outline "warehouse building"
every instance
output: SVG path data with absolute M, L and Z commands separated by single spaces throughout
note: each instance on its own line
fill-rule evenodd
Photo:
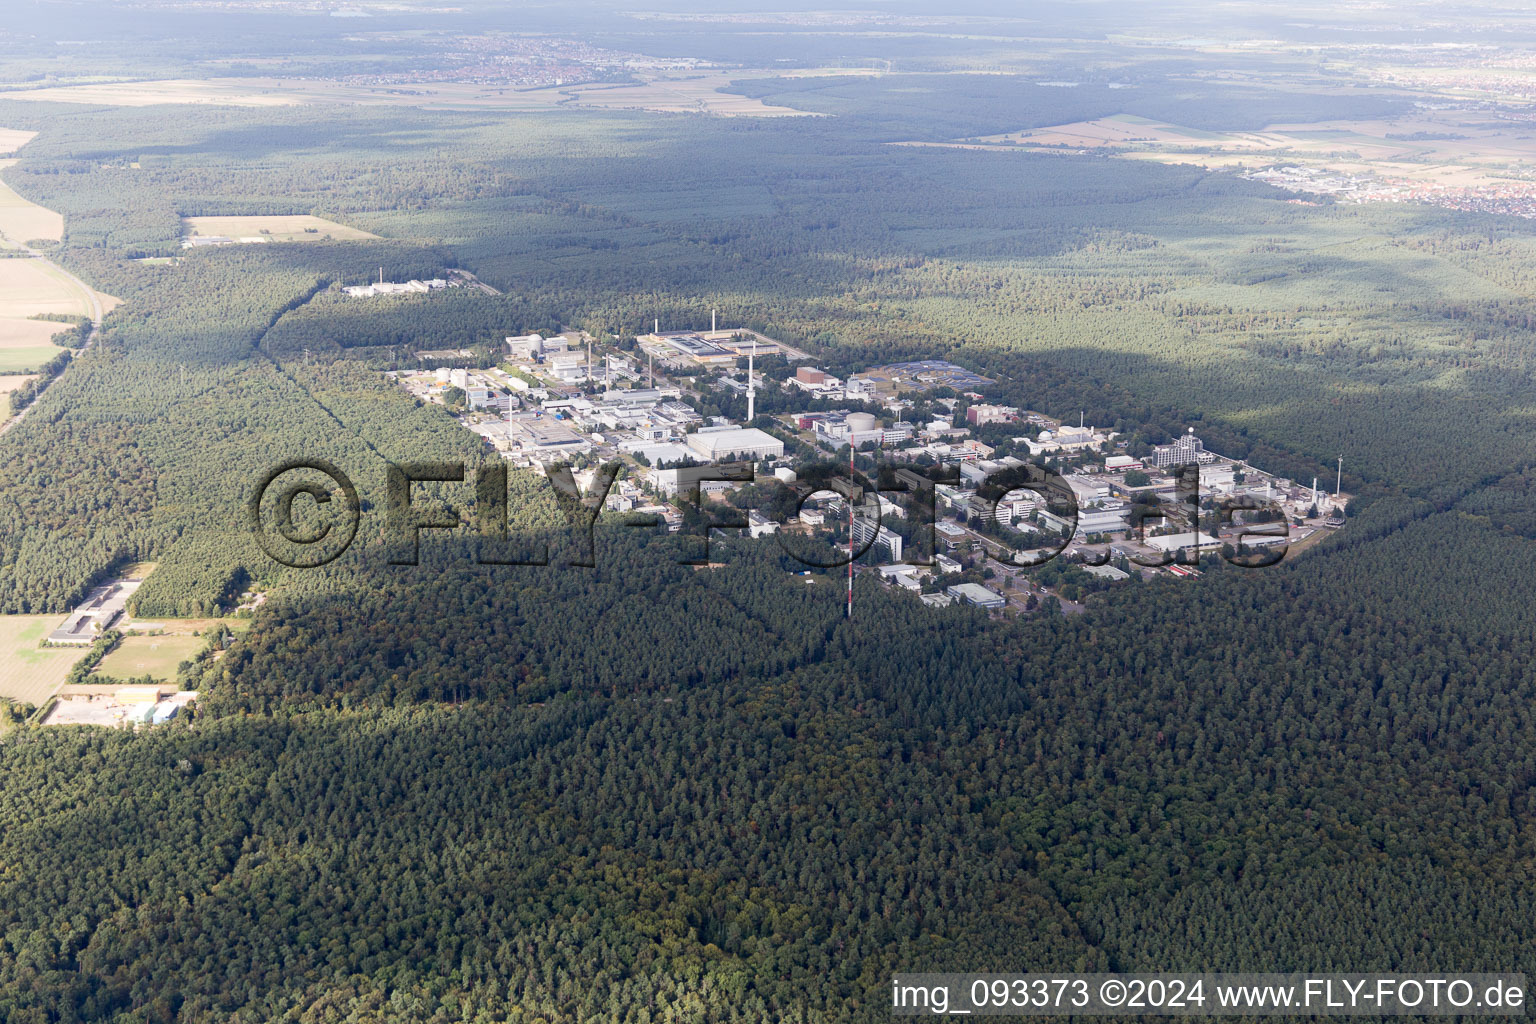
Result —
M 704 458 L 711 461 L 759 460 L 782 457 L 784 450 L 783 442 L 760 429 L 727 426 L 703 428 L 687 436 L 687 444 Z
M 992 590 L 980 584 L 972 583 L 963 583 L 946 588 L 946 593 L 976 606 L 988 609 L 1000 609 L 1006 605 L 1006 600 L 1003 595 Z

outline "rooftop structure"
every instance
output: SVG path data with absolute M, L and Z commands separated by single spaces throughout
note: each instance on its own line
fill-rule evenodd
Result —
M 996 382 L 950 362 L 939 360 L 923 360 L 893 364 L 874 368 L 854 376 L 859 380 L 868 382 L 878 394 L 890 394 L 900 391 L 925 391 L 948 387 L 957 391 L 980 390 Z
M 1003 595 L 980 584 L 972 583 L 963 583 L 946 588 L 946 593 L 976 606 L 989 609 L 1000 609 L 1006 605 L 1006 599 Z
M 785 451 L 783 442 L 762 430 L 754 428 L 721 427 L 717 428 L 704 428 L 687 436 L 687 444 L 703 457 L 711 461 L 730 461 L 740 459 L 756 460 L 781 457 Z
M 1175 552 L 1187 549 L 1197 548 L 1201 550 L 1220 548 L 1221 542 L 1218 538 L 1202 533 L 1185 532 L 1176 534 L 1147 538 L 1146 545 L 1161 552 Z
M 523 448 L 550 451 L 587 451 L 590 447 L 590 442 L 564 423 L 548 417 L 515 417 L 508 420 L 508 438 Z
M 1002 406 L 986 404 L 972 405 L 966 411 L 966 418 L 969 423 L 978 426 L 1009 421 L 1016 417 L 1019 411 L 1016 407 Z
M 353 297 L 371 297 L 385 295 L 417 294 L 447 288 L 449 283 L 444 279 L 431 279 L 427 280 L 413 280 L 406 282 L 386 282 L 382 281 L 362 286 L 351 286 L 344 289 L 346 294 Z
M 754 509 L 748 512 L 748 529 L 750 537 L 757 538 L 769 534 L 776 533 L 779 527 L 778 523 L 770 519 L 758 510 Z
M 526 335 L 505 337 L 505 343 L 512 358 L 532 361 L 539 357 L 544 350 L 543 338 L 538 332 Z
M 1193 432 L 1193 428 L 1170 444 L 1155 446 L 1150 462 L 1157 467 L 1162 468 L 1192 463 L 1209 464 L 1215 460 L 1215 455 L 1205 450 L 1204 444 Z
M 708 341 L 697 332 L 660 332 L 639 336 L 637 341 L 644 346 L 657 348 L 685 358 L 700 365 L 734 364 L 738 353 Z
M 47 640 L 51 644 L 90 645 L 102 633 L 116 625 L 124 617 L 126 603 L 142 582 L 138 580 L 121 580 L 94 588 L 79 605 L 70 613 L 61 626 L 48 635 Z

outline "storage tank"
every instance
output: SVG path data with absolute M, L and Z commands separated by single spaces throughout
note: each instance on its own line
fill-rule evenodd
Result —
M 855 412 L 847 415 L 845 422 L 850 430 L 860 432 L 874 430 L 878 425 L 878 419 L 872 414 L 864 412 Z

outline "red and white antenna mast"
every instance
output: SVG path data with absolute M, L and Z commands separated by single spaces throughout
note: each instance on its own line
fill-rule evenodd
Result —
M 849 517 L 849 554 L 847 584 L 847 602 L 846 617 L 851 620 L 853 612 L 854 552 L 854 504 L 853 500 L 854 486 L 854 447 L 850 434 L 849 443 L 849 470 L 850 470 L 848 499 Z

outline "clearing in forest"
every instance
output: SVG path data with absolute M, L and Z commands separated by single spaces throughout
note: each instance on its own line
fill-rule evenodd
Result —
M 157 619 L 152 623 L 136 623 L 130 627 L 154 625 L 160 628 L 155 635 L 131 633 L 98 665 L 93 674 L 120 679 L 135 679 L 148 675 L 159 681 L 173 680 L 181 663 L 190 659 L 206 645 L 208 631 L 221 626 L 238 635 L 249 628 L 251 620 L 196 619 Z
M 91 677 L 99 675 L 120 679 L 136 679 L 148 675 L 161 682 L 175 678 L 178 665 L 203 648 L 204 638 L 187 635 L 131 635 L 124 637 L 118 646 L 104 658 Z
M 182 218 L 183 236 L 189 239 L 217 237 L 233 241 L 272 242 L 375 239 L 380 236 L 318 217 L 305 215 L 276 215 L 272 216 L 215 216 Z

